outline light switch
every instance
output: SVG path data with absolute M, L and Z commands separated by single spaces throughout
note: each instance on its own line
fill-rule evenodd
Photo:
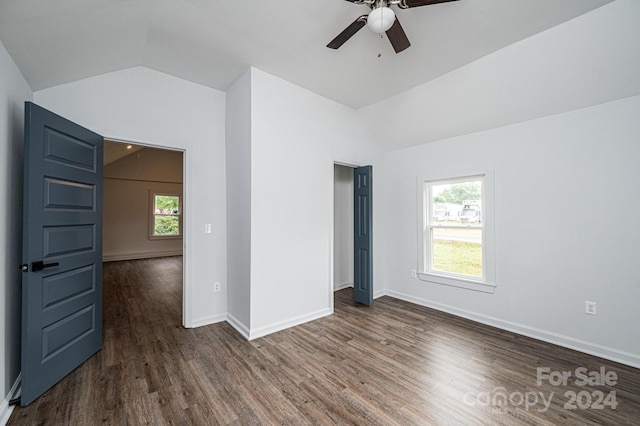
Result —
M 205 224 L 205 234 L 210 234 L 211 232 L 211 224 Z

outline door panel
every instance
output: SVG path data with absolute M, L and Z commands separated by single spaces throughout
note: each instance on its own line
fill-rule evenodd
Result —
M 354 299 L 355 301 L 369 306 L 373 304 L 372 269 L 372 222 L 371 218 L 372 208 L 372 166 L 365 166 L 354 169 L 354 276 Z
M 94 204 L 96 199 L 95 190 L 95 186 L 87 185 L 83 185 L 78 183 L 49 178 L 45 178 L 44 182 L 45 186 L 44 191 L 45 195 L 44 208 L 49 210 L 56 209 L 79 210 L 92 210 L 96 208 Z
M 44 158 L 51 162 L 55 162 L 80 168 L 94 173 L 99 165 L 96 163 L 97 153 L 97 147 L 91 143 L 86 143 L 76 137 L 52 128 L 47 127 L 43 129 L 44 135 Z
M 69 373 L 101 348 L 102 339 L 102 137 L 34 104 L 26 102 L 25 109 L 23 239 L 22 338 L 22 382 L 21 405 L 27 405 Z
M 97 248 L 95 243 L 96 235 L 94 223 L 89 225 L 61 226 L 47 226 L 43 228 L 43 257 L 47 259 L 64 255 L 77 254 L 84 252 L 93 252 Z
M 95 291 L 95 270 L 94 265 L 84 267 L 59 274 L 51 275 L 43 278 L 43 310 L 52 309 L 56 307 L 59 303 L 64 303 L 73 298 L 77 298 L 84 295 L 88 292 Z

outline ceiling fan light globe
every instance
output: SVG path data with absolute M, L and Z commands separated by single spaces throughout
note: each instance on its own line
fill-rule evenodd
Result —
M 394 24 L 395 20 L 395 14 L 391 8 L 387 7 L 380 7 L 371 11 L 367 19 L 367 24 L 370 30 L 376 33 L 380 34 L 387 31 Z

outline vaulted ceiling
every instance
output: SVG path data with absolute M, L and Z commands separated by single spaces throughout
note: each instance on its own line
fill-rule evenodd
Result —
M 368 7 L 341 0 L 63 0 L 0 0 L 0 39 L 34 91 L 92 76 L 136 66 L 143 66 L 223 91 L 249 67 L 253 66 L 343 104 L 355 108 L 366 106 L 443 75 L 490 53 L 597 8 L 613 0 L 465 0 L 396 11 L 412 44 L 405 52 L 395 54 L 388 41 L 364 28 L 338 50 L 327 49 L 326 44 L 356 18 L 368 11 Z

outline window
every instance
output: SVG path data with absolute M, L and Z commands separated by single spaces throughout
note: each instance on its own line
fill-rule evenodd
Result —
M 493 292 L 495 286 L 493 228 L 493 175 L 487 171 L 482 173 L 442 178 L 420 179 L 418 183 L 419 195 L 421 200 L 420 225 L 419 275 L 420 280 L 489 292 Z
M 151 198 L 152 210 L 152 217 L 150 229 L 150 238 L 157 238 L 178 237 L 182 234 L 181 230 L 182 226 L 181 219 L 181 203 L 180 196 L 176 194 L 163 194 L 153 193 Z

